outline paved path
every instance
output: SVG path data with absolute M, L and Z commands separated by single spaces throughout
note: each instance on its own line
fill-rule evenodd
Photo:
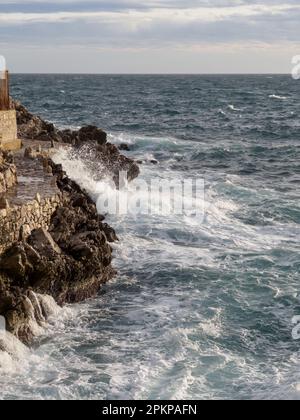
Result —
M 27 140 L 23 142 L 25 147 L 19 151 L 13 153 L 17 168 L 18 184 L 9 190 L 5 195 L 10 205 L 16 205 L 18 206 L 35 199 L 37 193 L 39 193 L 42 199 L 45 198 L 49 198 L 58 193 L 59 191 L 56 185 L 55 178 L 44 170 L 42 163 L 38 159 L 32 160 L 33 159 L 24 158 L 24 152 L 26 147 L 32 147 L 35 151 L 40 144 L 44 150 L 48 149 L 52 146 L 48 142 L 28 141 Z

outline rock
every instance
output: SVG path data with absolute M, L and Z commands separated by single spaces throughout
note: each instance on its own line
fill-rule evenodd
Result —
M 36 159 L 37 157 L 37 152 L 32 149 L 31 147 L 27 147 L 24 152 L 24 157 L 28 159 Z
M 107 141 L 107 135 L 104 131 L 100 129 L 95 126 L 87 126 L 83 127 L 79 130 L 78 135 L 79 143 L 94 142 L 95 142 L 99 145 L 104 145 Z
M 119 241 L 119 238 L 117 236 L 115 231 L 109 225 L 105 224 L 103 224 L 103 229 L 107 239 L 107 241 L 111 243 Z
M 130 151 L 130 149 L 129 145 L 125 143 L 121 143 L 118 148 L 119 148 L 120 151 Z
M 41 204 L 41 197 L 39 193 L 36 193 L 35 199 L 38 204 Z
M 25 278 L 28 274 L 34 270 L 33 267 L 37 264 L 40 259 L 39 254 L 28 244 L 24 242 L 19 242 L 13 246 L 2 255 L 0 262 L 0 270 L 6 273 L 16 280 L 21 280 Z M 26 285 L 26 282 L 23 284 Z
M 95 250 L 86 243 L 79 241 L 77 242 L 76 242 L 71 246 L 69 250 L 71 255 L 76 259 L 79 260 L 92 257 L 92 256 L 95 251 Z
M 37 229 L 32 232 L 30 238 L 29 236 L 28 242 L 40 255 L 48 257 L 49 255 L 56 254 L 61 254 L 61 251 L 62 252 L 60 248 L 55 242 L 49 232 L 42 228 L 38 229 Z
M 52 167 L 49 165 L 48 165 L 44 167 L 45 172 L 50 175 L 52 176 L 53 174 Z
M 4 197 L 6 196 L 1 196 L 0 199 L 0 207 L 1 211 L 3 209 L 9 209 L 10 207 L 8 200 Z
M 26 270 L 25 263 L 26 255 L 21 247 L 15 246 L 6 253 L 2 258 L 0 262 L 0 269 L 11 276 L 16 279 L 22 278 L 26 275 Z
M 0 193 L 4 193 L 18 183 L 16 166 L 15 165 L 13 160 L 13 156 L 9 153 L 0 150 Z
M 30 225 L 24 224 L 26 225 L 22 225 L 20 229 L 19 237 L 19 241 L 26 241 L 30 234 L 31 234 L 31 230 L 29 226 Z
M 18 101 L 11 100 L 11 105 L 16 111 L 17 116 L 18 134 L 20 138 L 29 139 L 47 140 L 50 141 L 55 138 L 55 141 L 61 141 L 61 138 L 58 132 L 59 131 L 55 129 L 54 125 L 43 120 L 39 117 L 32 114 Z

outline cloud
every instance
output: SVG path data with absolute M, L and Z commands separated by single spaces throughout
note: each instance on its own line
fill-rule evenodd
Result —
M 187 44 L 192 45 L 210 41 L 217 42 L 225 42 L 249 40 L 259 42 L 294 41 L 297 33 L 296 27 L 300 16 L 300 5 L 293 2 L 282 4 L 276 1 L 267 1 L 263 4 L 244 1 L 227 1 L 220 1 L 211 2 L 203 1 L 185 2 L 185 8 L 181 0 L 171 1 L 167 8 L 165 1 L 153 0 L 148 3 L 146 7 L 140 7 L 136 1 L 119 1 L 109 5 L 110 10 L 105 9 L 108 4 L 102 1 L 87 3 L 96 6 L 105 5 L 104 10 L 89 11 L 85 9 L 81 11 L 21 12 L 0 12 L 0 33 L 2 41 L 13 40 L 37 42 L 43 41 L 47 43 L 56 42 L 60 38 L 60 42 L 89 43 L 114 47 L 123 45 L 140 47 L 142 45 L 155 46 L 163 44 Z M 82 1 L 72 2 L 64 0 L 59 7 L 66 5 L 74 7 L 78 5 L 84 6 Z M 48 2 L 36 1 L 26 3 L 31 6 L 38 4 L 48 5 Z M 220 4 L 217 7 L 211 4 Z
M 39 0 L 2 0 L 0 7 L 0 51 L 5 47 L 7 51 L 32 47 L 49 50 L 54 48 L 92 48 L 95 52 L 100 50 L 115 51 L 148 51 L 163 50 L 166 57 L 166 51 L 198 51 L 202 48 L 212 51 L 221 46 L 224 51 L 236 51 L 242 48 L 263 49 L 272 48 L 282 52 L 298 43 L 298 29 L 300 18 L 300 7 L 299 0 L 217 0 L 151 0 L 147 1 L 133 0 L 63 0 L 59 1 Z
M 270 6 L 266 5 L 257 5 L 248 5 L 221 7 L 205 7 L 173 9 L 167 8 L 154 8 L 144 11 L 132 9 L 124 11 L 88 11 L 76 12 L 66 11 L 42 13 L 0 13 L 0 21 L 3 25 L 35 23 L 47 23 L 80 21 L 97 21 L 101 22 L 105 21 L 117 23 L 125 19 L 130 27 L 133 22 L 141 25 L 151 21 L 168 20 L 172 23 L 207 22 L 213 22 L 220 21 L 232 18 L 256 17 L 269 15 L 274 16 L 292 12 L 300 10 L 300 5 L 292 6 L 288 4 L 274 5 Z

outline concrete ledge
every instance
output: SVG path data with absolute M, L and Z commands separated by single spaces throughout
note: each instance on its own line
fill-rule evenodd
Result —
M 0 146 L 3 150 L 10 151 L 15 151 L 21 149 L 22 145 L 22 141 L 20 139 L 16 139 L 14 140 L 8 141 L 2 144 L 1 141 L 1 136 L 0 139 Z

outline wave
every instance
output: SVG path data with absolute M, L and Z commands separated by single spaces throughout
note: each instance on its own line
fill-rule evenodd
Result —
M 26 305 L 29 317 L 28 327 L 32 333 L 34 337 L 38 337 L 45 333 L 50 322 L 55 322 L 56 317 L 63 311 L 62 308 L 57 305 L 52 296 L 35 293 L 32 290 L 26 298 Z M 10 371 L 17 367 L 15 363 L 23 362 L 26 357 L 27 359 L 31 351 L 23 344 L 17 338 L 7 331 L 0 331 L 0 372 Z
M 240 112 L 244 111 L 242 110 L 244 109 L 238 108 L 237 108 L 233 105 L 228 105 L 228 108 L 233 111 Z
M 269 94 L 269 98 L 274 99 L 281 100 L 285 100 L 289 99 L 287 97 L 274 94 L 270 95 Z

